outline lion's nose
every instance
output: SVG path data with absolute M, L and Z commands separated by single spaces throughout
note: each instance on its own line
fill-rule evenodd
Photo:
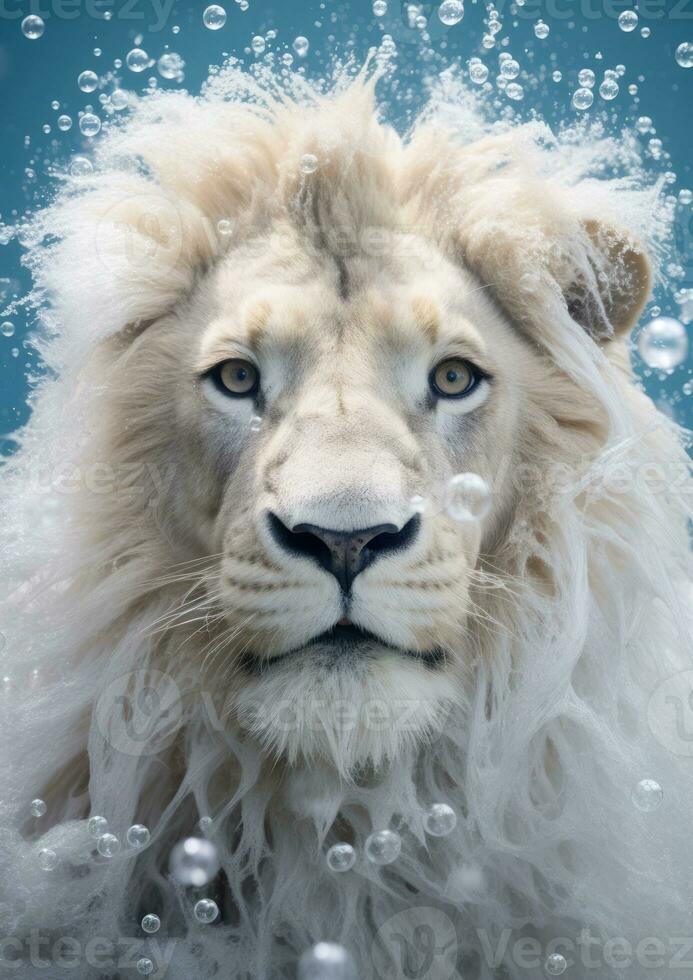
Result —
M 358 530 L 342 531 L 329 529 L 310 524 L 298 524 L 292 528 L 287 527 L 275 514 L 269 513 L 269 525 L 275 541 L 286 551 L 297 556 L 309 557 L 336 577 L 343 591 L 348 593 L 355 578 L 378 558 L 409 547 L 417 536 L 420 524 L 420 516 L 413 516 L 400 530 L 393 524 L 385 524 Z

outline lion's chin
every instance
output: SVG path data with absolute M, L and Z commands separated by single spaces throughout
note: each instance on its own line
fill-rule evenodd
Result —
M 277 662 L 268 670 L 256 673 L 233 698 L 233 712 L 239 726 L 246 736 L 258 741 L 269 756 L 285 759 L 289 764 L 316 761 L 326 762 L 347 778 L 365 767 L 379 767 L 394 760 L 418 745 L 436 740 L 442 732 L 451 706 L 458 700 L 456 688 L 447 670 L 433 669 L 423 661 L 406 657 L 383 646 L 376 656 L 348 656 L 338 659 L 333 652 L 310 647 Z

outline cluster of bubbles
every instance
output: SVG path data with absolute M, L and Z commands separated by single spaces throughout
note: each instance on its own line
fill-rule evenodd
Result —
M 388 865 L 396 861 L 400 855 L 402 847 L 402 839 L 398 833 L 388 828 L 371 833 L 367 838 L 364 845 L 364 853 L 367 860 L 373 864 L 380 866 Z M 437 803 L 430 806 L 423 815 L 423 826 L 427 834 L 436 837 L 447 836 L 453 831 L 457 823 L 457 816 L 452 807 L 443 803 Z M 339 874 L 352 869 L 356 863 L 357 853 L 354 847 L 346 842 L 340 842 L 331 846 L 326 853 L 326 862 L 328 869 Z

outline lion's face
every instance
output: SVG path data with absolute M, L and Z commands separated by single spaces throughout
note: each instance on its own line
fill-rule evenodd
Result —
M 387 755 L 440 722 L 443 709 L 456 698 L 462 673 L 473 662 L 474 650 L 465 633 L 471 581 L 479 553 L 511 517 L 513 500 L 508 478 L 540 361 L 494 306 L 479 283 L 423 240 L 392 238 L 387 257 L 355 256 L 338 259 L 276 236 L 233 253 L 200 288 L 196 296 L 153 341 L 167 353 L 159 359 L 176 393 L 169 438 L 176 440 L 176 527 L 167 533 L 179 541 L 193 530 L 199 553 L 219 556 L 212 589 L 224 613 L 224 634 L 212 647 L 214 668 L 231 689 L 235 712 L 252 713 L 252 724 L 262 739 L 293 756 L 331 747 L 329 754 L 351 762 Z M 492 487 L 492 507 L 482 523 L 454 521 L 445 506 L 448 481 L 461 471 L 477 473 Z

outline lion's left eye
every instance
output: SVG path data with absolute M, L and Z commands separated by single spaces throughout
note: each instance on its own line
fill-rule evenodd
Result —
M 237 397 L 249 397 L 255 394 L 259 385 L 259 371 L 251 362 L 241 359 L 230 359 L 219 364 L 210 371 L 209 375 L 219 391 L 226 395 Z
M 468 395 L 475 389 L 483 378 L 483 374 L 471 363 L 460 358 L 449 358 L 437 365 L 431 373 L 429 380 L 433 392 L 440 397 L 454 398 Z

